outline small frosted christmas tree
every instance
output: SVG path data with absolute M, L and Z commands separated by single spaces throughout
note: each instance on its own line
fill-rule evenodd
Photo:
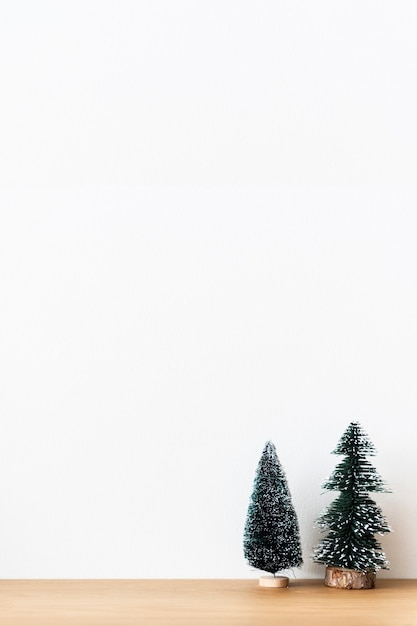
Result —
M 298 520 L 292 502 L 285 475 L 278 459 L 274 444 L 269 440 L 264 448 L 257 468 L 252 495 L 248 510 L 244 533 L 244 556 L 252 567 L 271 573 L 276 580 L 276 572 L 302 565 L 302 556 L 299 535 Z M 279 577 L 284 581 L 272 580 L 270 576 L 259 579 L 261 584 L 268 586 L 288 586 L 288 577 Z
M 315 547 L 313 560 L 327 565 L 325 584 L 332 586 L 348 588 L 370 588 L 374 586 L 376 570 L 388 568 L 388 562 L 375 535 L 389 532 L 390 528 L 381 510 L 373 500 L 368 496 L 368 492 L 389 492 L 380 476 L 366 457 L 376 455 L 375 448 L 358 422 L 352 422 L 342 436 L 333 454 L 346 456 L 337 466 L 327 481 L 323 484 L 324 489 L 340 491 L 340 495 L 329 506 L 316 522 L 322 530 L 328 531 L 327 536 Z

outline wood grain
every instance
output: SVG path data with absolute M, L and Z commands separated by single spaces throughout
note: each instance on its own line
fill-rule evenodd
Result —
M 0 625 L 8 626 L 227 626 L 417 626 L 417 580 L 378 580 L 375 589 L 354 591 L 329 588 L 320 580 L 291 580 L 287 589 L 271 589 L 259 587 L 258 579 L 248 580 L 7 580 L 0 581 Z

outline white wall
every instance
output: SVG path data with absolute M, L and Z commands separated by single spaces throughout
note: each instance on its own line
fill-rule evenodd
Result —
M 57 2 L 53 0 L 17 0 L 4 3 L 0 25 L 0 50 L 2 62 L 1 137 L 0 177 L 6 184 L 157 185 L 360 184 L 415 184 L 417 165 L 417 81 L 416 3 L 412 0 L 142 0 L 77 0 Z
M 6 577 L 159 577 L 236 577 L 253 575 L 242 558 L 242 531 L 256 465 L 266 438 L 275 441 L 299 513 L 306 559 L 303 575 L 319 576 L 322 568 L 309 564 L 308 555 L 317 536 L 311 525 L 329 498 L 321 495 L 320 484 L 338 460 L 330 454 L 350 419 L 361 420 L 380 452 L 374 463 L 395 493 L 378 498 L 396 533 L 383 539 L 395 576 L 415 576 L 415 453 L 417 321 L 415 190 L 259 189 L 226 190 L 109 190 L 105 191 L 33 190 L 4 192 L 1 230 L 2 358 L 1 517 L 1 574 Z
M 319 486 L 338 461 L 330 453 L 350 420 L 360 420 L 380 452 L 373 462 L 394 491 L 377 498 L 396 532 L 382 539 L 393 568 L 383 576 L 416 577 L 415 447 L 417 400 L 417 246 L 417 165 L 416 6 L 414 2 L 215 1 L 87 2 L 16 2 L 4 7 L 0 28 L 2 98 L 0 104 L 0 369 L 0 577 L 255 577 L 242 558 L 242 533 L 256 465 L 266 438 L 275 441 L 300 518 L 306 565 L 296 576 L 322 576 L 322 567 L 310 563 L 309 554 L 317 536 L 312 523 L 329 499 Z

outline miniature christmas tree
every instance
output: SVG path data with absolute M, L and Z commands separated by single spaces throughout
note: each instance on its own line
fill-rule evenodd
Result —
M 251 500 L 249 505 L 244 533 L 244 556 L 253 567 L 271 573 L 275 579 L 277 572 L 302 565 L 302 558 L 297 517 L 292 502 L 285 475 L 278 459 L 274 444 L 268 440 L 264 448 L 257 468 Z M 269 586 L 287 586 L 289 579 L 285 577 L 285 584 L 275 584 L 261 579 L 260 584 L 265 584 Z
M 375 535 L 389 532 L 390 528 L 381 510 L 373 500 L 368 496 L 368 492 L 389 492 L 380 476 L 366 457 L 376 455 L 375 448 L 358 422 L 352 422 L 342 436 L 333 454 L 346 456 L 337 466 L 330 477 L 323 485 L 324 489 L 340 491 L 340 495 L 334 500 L 317 521 L 319 527 L 329 533 L 315 548 L 313 560 L 327 565 L 325 581 L 327 585 L 349 588 L 370 588 L 374 586 L 375 572 L 381 568 L 388 569 L 388 562 Z M 339 570 L 355 570 L 349 573 Z

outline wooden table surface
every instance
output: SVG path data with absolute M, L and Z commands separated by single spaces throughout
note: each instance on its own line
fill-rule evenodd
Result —
M 376 589 L 359 591 L 331 589 L 324 586 L 322 580 L 291 580 L 288 589 L 271 589 L 259 587 L 256 580 L 174 580 L 0 580 L 0 624 L 6 626 L 134 626 L 315 626 L 417 626 L 417 580 L 377 580 Z

